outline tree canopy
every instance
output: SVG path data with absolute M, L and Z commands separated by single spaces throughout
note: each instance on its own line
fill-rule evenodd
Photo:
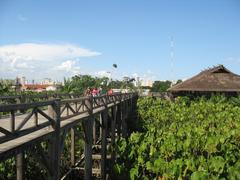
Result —
M 122 81 L 118 80 L 114 80 L 110 79 L 107 77 L 100 77 L 102 78 L 97 77 L 93 77 L 89 75 L 76 75 L 69 79 L 64 79 L 64 84 L 61 89 L 62 92 L 71 93 L 79 93 L 83 94 L 85 90 L 89 87 L 92 88 L 96 87 L 97 88 L 101 87 L 101 88 L 106 90 L 111 89 L 123 89 L 128 88 L 132 89 L 134 88 L 133 79 L 124 80 Z
M 151 87 L 151 92 L 166 92 L 167 90 L 167 89 L 171 87 L 172 83 L 172 82 L 168 80 L 166 81 L 155 81 L 153 84 L 152 89 Z M 180 79 L 173 85 L 175 85 L 182 82 L 182 80 Z
M 169 80 L 165 81 L 155 81 L 153 84 L 152 89 L 151 87 L 151 92 L 163 92 L 167 91 L 168 87 L 169 89 L 171 85 L 171 81 L 167 81 Z

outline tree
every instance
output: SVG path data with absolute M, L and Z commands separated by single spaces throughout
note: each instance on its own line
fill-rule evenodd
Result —
M 1 78 L 0 83 L 0 95 L 9 95 L 10 92 L 14 93 L 13 92 L 12 86 L 14 85 L 14 80 L 7 80 L 9 79 L 2 80 Z
M 155 81 L 153 84 L 152 89 L 151 87 L 151 92 L 163 92 L 167 91 L 167 89 L 171 87 L 171 81 L 167 81 L 169 80 L 165 81 Z
M 101 87 L 104 91 L 111 89 L 126 89 L 126 88 L 130 89 L 134 89 L 134 86 L 133 81 L 136 79 L 132 78 L 129 78 L 122 80 L 124 81 L 115 80 L 111 80 L 109 83 L 109 78 L 107 77 L 97 78 L 99 77 L 93 77 L 89 75 L 77 75 L 69 79 L 64 79 L 64 86 L 61 87 L 61 91 L 67 93 L 77 93 L 84 94 L 85 90 L 89 87 L 92 88 L 96 87 L 97 88 Z
M 178 84 L 182 82 L 184 82 L 180 79 L 178 80 L 177 80 L 176 84 Z
M 61 90 L 64 92 L 71 93 L 78 93 L 83 94 L 86 88 L 87 89 L 89 87 L 98 87 L 100 85 L 100 81 L 96 78 L 94 78 L 89 75 L 75 75 L 70 79 L 64 80 L 64 85 Z

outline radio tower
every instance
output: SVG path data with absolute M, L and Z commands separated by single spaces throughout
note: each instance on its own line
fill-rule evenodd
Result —
M 174 65 L 174 43 L 172 35 L 170 38 L 170 56 L 171 70 L 171 78 L 170 76 L 172 83 L 173 85 L 174 75 L 174 69 L 173 71 Z

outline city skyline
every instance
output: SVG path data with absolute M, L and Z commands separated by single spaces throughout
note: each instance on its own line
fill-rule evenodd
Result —
M 24 75 L 29 78 L 36 79 L 42 79 L 46 77 L 50 77 L 55 80 L 63 80 L 63 77 L 70 77 L 76 74 L 88 74 L 96 76 L 108 76 L 110 71 L 112 77 L 120 79 L 125 76 L 138 76 L 154 80 L 169 80 L 186 79 L 209 67 L 220 64 L 224 65 L 235 73 L 240 74 L 240 56 L 239 52 L 240 40 L 239 34 L 240 30 L 240 4 L 237 0 L 205 1 L 194 2 L 186 1 L 128 1 L 93 1 L 89 2 L 79 1 L 43 1 L 39 2 L 27 0 L 2 1 L 0 3 L 0 64 L 0 78 L 13 78 Z M 111 66 L 115 63 L 119 66 L 115 69 Z M 171 65 L 171 52 L 173 56 L 173 65 Z

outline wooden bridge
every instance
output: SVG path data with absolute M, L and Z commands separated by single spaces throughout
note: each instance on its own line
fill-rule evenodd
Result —
M 137 93 L 127 93 L 125 94 L 119 94 L 94 97 L 78 97 L 75 95 L 53 95 L 51 99 L 49 96 L 36 97 L 43 99 L 38 102 L 31 102 L 35 97 L 23 97 L 18 96 L 12 97 L 1 97 L 0 102 L 9 102 L 0 106 L 0 111 L 3 115 L 0 119 L 0 160 L 1 162 L 10 157 L 15 157 L 16 163 L 16 176 L 17 180 L 23 180 L 25 172 L 24 165 L 26 158 L 24 161 L 24 154 L 27 150 L 36 149 L 35 156 L 37 160 L 43 164 L 47 172 L 48 179 L 56 180 L 60 179 L 60 157 L 63 151 L 66 135 L 70 132 L 71 140 L 70 150 L 71 162 L 71 166 L 75 166 L 81 164 L 76 162 L 76 153 L 75 149 L 76 143 L 76 127 L 81 126 L 84 133 L 84 154 L 79 158 L 83 163 L 83 167 L 78 167 L 84 173 L 84 179 L 92 179 L 92 174 L 99 174 L 100 179 L 106 179 L 106 166 L 107 158 L 109 158 L 112 166 L 115 160 L 116 154 L 114 148 L 108 156 L 107 145 L 109 140 L 111 147 L 114 147 L 116 137 L 126 137 L 128 132 L 126 120 L 132 115 L 136 108 L 137 97 Z M 100 161 L 99 169 L 93 167 L 94 158 Z M 40 143 L 46 142 L 45 147 Z M 99 154 L 93 154 L 93 152 L 99 152 Z M 98 151 L 93 149 L 98 147 Z M 60 97 L 65 99 L 60 99 Z

